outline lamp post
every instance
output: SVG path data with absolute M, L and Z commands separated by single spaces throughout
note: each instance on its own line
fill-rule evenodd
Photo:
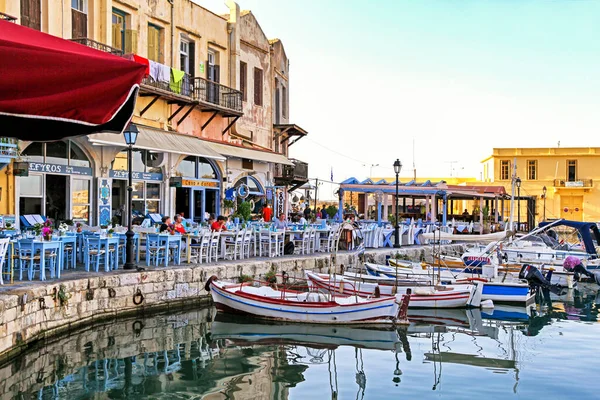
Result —
M 545 185 L 542 189 L 543 195 L 543 201 L 544 199 L 543 206 L 543 219 L 545 222 L 546 218 L 546 197 L 547 189 Z
M 124 132 L 125 143 L 127 144 L 128 148 L 128 200 L 127 198 L 128 206 L 127 211 L 128 215 L 127 220 L 127 225 L 128 229 L 126 233 L 126 260 L 123 267 L 125 270 L 136 269 L 136 266 L 133 262 L 133 256 L 134 252 L 133 243 L 133 236 L 135 235 L 132 229 L 132 194 L 133 190 L 132 181 L 132 154 L 133 146 L 135 145 L 139 131 L 136 125 L 132 123 L 130 123 Z
M 396 185 L 395 208 L 395 239 L 394 248 L 400 248 L 399 225 L 398 201 L 399 191 L 399 174 L 402 168 L 402 164 L 398 158 L 393 164 L 394 170 L 396 177 Z
M 517 177 L 515 182 L 517 187 L 517 191 L 518 195 L 517 194 L 518 208 L 518 216 L 517 231 L 521 230 L 520 229 L 520 195 L 521 179 L 518 177 Z

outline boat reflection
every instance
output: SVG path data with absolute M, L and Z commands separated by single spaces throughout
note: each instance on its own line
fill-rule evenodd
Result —
M 409 310 L 410 325 L 388 330 L 355 327 L 267 323 L 218 315 L 215 320 L 215 309 L 207 309 L 135 319 L 121 320 L 83 330 L 39 344 L 13 360 L 0 366 L 0 399 L 54 399 L 115 398 L 142 399 L 146 398 L 243 399 L 287 399 L 292 390 L 305 391 L 328 380 L 332 397 L 349 388 L 338 387 L 338 373 L 350 374 L 348 368 L 353 364 L 353 398 L 369 397 L 367 375 L 389 374 L 395 385 L 402 385 L 403 380 L 421 380 L 431 364 L 434 377 L 433 389 L 437 390 L 442 381 L 442 365 L 488 370 L 495 374 L 513 375 L 516 393 L 520 371 L 531 362 L 531 336 L 543 335 L 544 328 L 559 320 L 598 321 L 598 292 L 573 290 L 560 297 L 542 293 L 531 307 L 498 307 L 492 310 Z M 409 378 L 403 375 L 403 371 L 410 370 Z

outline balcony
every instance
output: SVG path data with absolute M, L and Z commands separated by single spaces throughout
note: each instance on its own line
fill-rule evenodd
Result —
M 121 50 L 93 40 L 88 38 L 74 38 L 76 39 L 71 39 L 71 41 L 105 52 L 113 54 L 119 56 L 123 56 L 123 51 Z
M 292 165 L 275 164 L 274 176 L 276 185 L 290 186 L 294 186 L 292 190 L 308 182 L 308 164 L 304 162 L 294 159 L 289 160 L 294 164 Z
M 15 139 L 3 137 L 0 137 L 0 170 L 4 169 L 8 165 L 18 156 L 18 147 L 17 142 Z
M 201 108 L 211 109 L 222 112 L 224 116 L 242 116 L 242 92 L 226 86 L 197 76 L 193 81 L 193 97 L 199 104 Z
M 0 20 L 5 20 L 11 22 L 16 22 L 17 18 L 7 14 L 0 12 Z
M 593 188 L 593 179 L 583 179 L 571 181 L 564 179 L 555 179 L 553 186 L 559 188 L 567 188 L 571 189 L 582 188 Z

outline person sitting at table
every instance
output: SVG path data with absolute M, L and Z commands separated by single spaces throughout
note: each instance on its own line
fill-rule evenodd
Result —
M 213 223 L 215 222 L 215 218 L 214 214 L 209 214 L 209 216 L 207 220 L 207 223 L 208 227 L 212 227 Z
M 465 209 L 463 213 L 462 214 L 462 215 L 465 219 L 467 222 L 469 219 L 470 215 L 467 209 Z
M 183 219 L 181 215 L 176 215 L 175 219 L 174 230 L 174 231 L 183 235 L 187 233 L 186 232 L 184 225 L 183 227 Z
M 226 223 L 226 218 L 223 216 L 218 216 L 217 220 L 211 224 L 211 230 L 214 231 L 227 231 L 227 229 L 225 225 Z
M 163 216 L 162 219 L 162 223 L 159 230 L 160 233 L 166 232 L 169 233 L 172 228 L 171 218 L 168 216 Z
M 308 222 L 304 216 L 302 215 L 301 215 L 298 222 L 300 225 L 304 225 L 308 224 Z
M 274 221 L 274 225 L 276 229 L 286 229 L 288 224 L 285 213 L 281 213 L 279 216 L 279 218 L 275 218 Z

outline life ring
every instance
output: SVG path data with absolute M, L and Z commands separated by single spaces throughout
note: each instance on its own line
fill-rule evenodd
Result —
M 210 285 L 212 281 L 217 279 L 219 278 L 215 275 L 212 275 L 207 281 L 204 287 L 204 289 L 208 292 L 210 292 Z
M 241 183 L 237 188 L 237 196 L 242 199 L 244 199 L 248 197 L 249 195 L 249 188 L 247 184 Z

